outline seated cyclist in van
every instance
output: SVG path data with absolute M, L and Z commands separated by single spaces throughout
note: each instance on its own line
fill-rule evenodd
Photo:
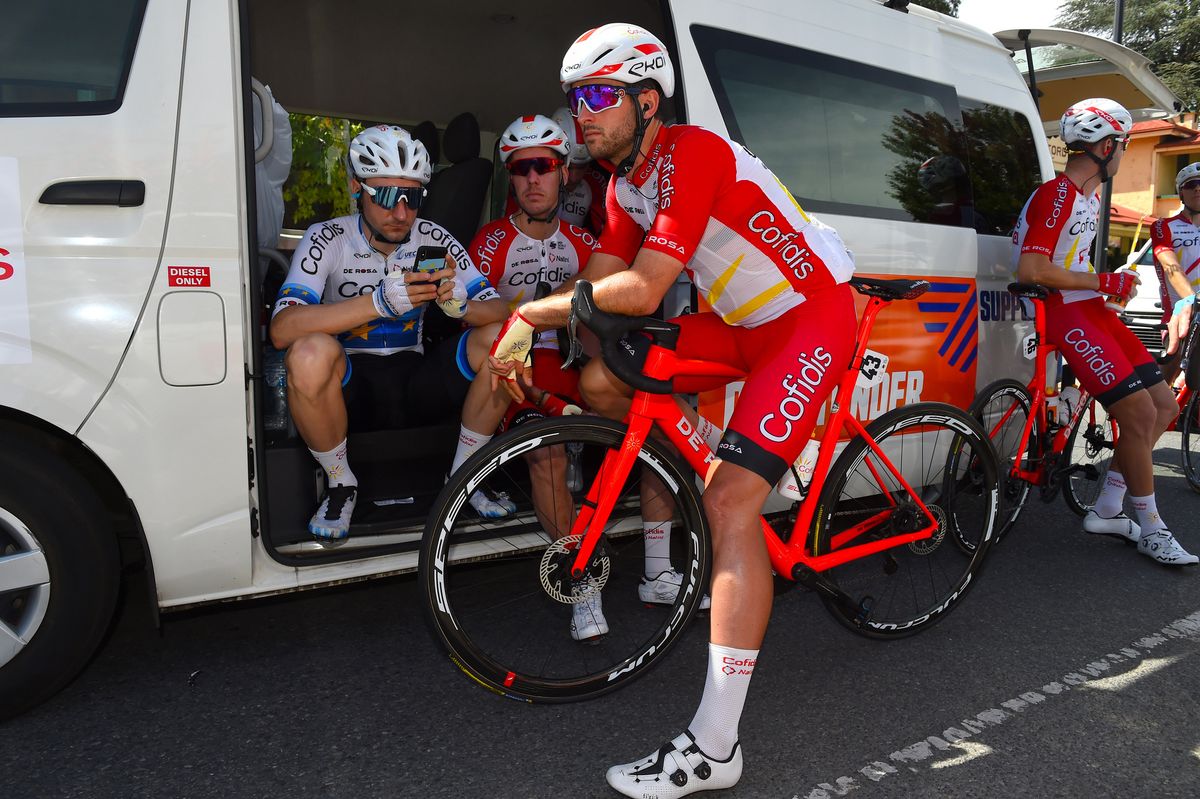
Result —
M 350 143 L 348 165 L 357 213 L 310 226 L 297 249 L 275 305 L 270 328 L 272 344 L 286 353 L 289 408 L 299 433 L 327 475 L 327 492 L 309 523 L 309 532 L 320 541 L 337 542 L 347 538 L 359 486 L 348 461 L 347 431 L 405 427 L 437 421 L 458 411 L 498 328 L 477 329 L 506 318 L 510 311 L 489 282 L 478 272 L 463 246 L 439 225 L 418 217 L 432 169 L 426 148 L 400 127 L 381 125 L 364 130 Z M 433 301 L 444 311 L 474 327 L 426 352 L 422 342 L 423 315 Z M 444 253 L 442 268 L 426 273 L 416 272 L 416 259 L 422 246 L 434 257 Z
M 560 126 L 543 115 L 518 117 L 500 137 L 499 157 L 509 172 L 516 209 L 508 216 L 482 227 L 468 249 L 481 274 L 494 285 L 511 310 L 559 287 L 583 268 L 597 243 L 589 232 L 564 222 L 559 214 L 559 197 L 566 180 L 569 141 Z M 504 392 L 491 393 L 489 374 L 481 374 L 472 390 L 495 398 L 495 405 L 467 402 L 452 472 L 492 438 L 493 431 L 563 411 L 567 404 L 580 405 L 577 369 L 564 370 L 555 330 L 543 333 L 532 351 L 533 386 L 525 401 L 511 403 Z M 551 519 L 539 509 L 555 507 L 565 510 L 571 502 L 552 502 L 554 492 L 565 490 L 565 458 L 530 464 L 534 503 L 545 529 L 557 537 L 566 533 L 567 519 Z M 479 491 L 469 499 L 476 512 L 485 518 L 504 517 L 516 509 L 505 497 L 490 498 Z M 489 409 L 489 413 L 479 414 L 477 409 Z

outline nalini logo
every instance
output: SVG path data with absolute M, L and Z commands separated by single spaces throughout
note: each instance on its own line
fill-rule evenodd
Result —
M 722 672 L 727 675 L 751 675 L 756 663 L 756 659 L 752 658 L 739 659 L 734 657 L 724 656 L 722 664 Z

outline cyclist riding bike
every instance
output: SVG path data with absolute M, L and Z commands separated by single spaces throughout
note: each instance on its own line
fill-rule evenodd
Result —
M 1151 228 L 1151 244 L 1160 280 L 1160 290 L 1163 300 L 1164 320 L 1168 325 L 1168 353 L 1174 356 L 1165 367 L 1167 383 L 1172 384 L 1178 375 L 1182 352 L 1178 350 L 1177 342 L 1185 337 L 1195 298 L 1195 293 L 1200 287 L 1200 162 L 1187 165 L 1178 172 L 1175 183 L 1182 205 L 1180 212 L 1175 216 L 1157 221 Z
M 286 351 L 288 404 L 298 431 L 327 476 L 327 492 L 309 523 L 309 532 L 321 542 L 342 542 L 348 535 L 359 486 L 348 461 L 347 432 L 427 424 L 459 411 L 496 328 L 463 332 L 426 353 L 422 339 L 424 312 L 435 301 L 444 313 L 475 326 L 503 321 L 509 309 L 486 279 L 478 272 L 461 244 L 439 225 L 418 218 L 432 170 L 426 148 L 400 127 L 381 125 L 366 129 L 349 143 L 348 166 L 357 213 L 310 226 L 300 243 L 274 308 L 269 334 L 275 348 Z M 445 268 L 427 273 L 414 272 L 417 250 L 423 246 L 446 248 Z
M 608 24 L 585 33 L 567 50 L 560 77 L 590 153 L 613 172 L 606 198 L 607 218 L 598 249 L 580 277 L 593 281 L 595 304 L 605 311 L 633 315 L 651 314 L 684 269 L 714 311 L 681 317 L 677 353 L 680 358 L 700 357 L 733 365 L 746 375 L 744 389 L 716 453 L 720 459 L 710 471 L 702 502 L 713 529 L 714 551 L 708 673 L 701 703 L 686 731 L 641 760 L 610 768 L 607 782 L 628 797 L 675 797 L 736 784 L 744 761 L 736 730 L 773 601 L 772 576 L 758 516 L 768 493 L 805 447 L 823 404 L 852 353 L 857 322 L 849 281 L 855 266 L 837 233 L 805 212 L 771 171 L 740 145 L 701 127 L 665 124 L 658 118 L 664 101 L 674 94 L 675 74 L 664 44 L 649 32 L 629 24 Z M 558 327 L 568 320 L 571 298 L 566 287 L 557 294 L 521 307 L 509 319 L 493 347 L 492 370 L 513 394 L 521 391 L 510 379 L 523 365 L 535 330 Z M 609 418 L 623 419 L 633 393 L 596 358 L 582 371 L 581 388 L 590 406 Z M 677 380 L 674 388 L 681 394 L 715 387 L 709 380 Z M 631 359 L 645 358 L 648 338 L 626 340 Z M 643 495 L 643 520 L 656 518 Z
M 1020 282 L 1035 283 L 1052 290 L 1045 302 L 1047 340 L 1058 348 L 1083 388 L 1093 395 L 1118 422 L 1120 436 L 1099 497 L 1082 522 L 1085 532 L 1115 537 L 1137 544 L 1140 552 L 1163 564 L 1177 566 L 1196 564 L 1198 559 L 1179 544 L 1156 509 L 1153 480 L 1152 447 L 1178 413 L 1174 397 L 1150 353 L 1105 304 L 1104 294 L 1126 300 L 1134 294 L 1139 278 L 1130 270 L 1096 274 L 1088 255 L 1094 240 L 1100 206 L 1097 189 L 1118 172 L 1133 121 L 1128 111 L 1113 100 L 1098 98 L 1080 101 L 1069 108 L 1061 119 L 1061 136 L 1071 151 L 1063 174 L 1036 189 L 1021 212 L 1014 234 L 1017 275 Z M 1127 485 L 1137 522 L 1122 511 Z
M 510 310 L 535 298 L 539 292 L 548 293 L 579 273 L 597 244 L 592 234 L 561 221 L 558 215 L 560 191 L 567 177 L 568 138 L 558 125 L 542 115 L 518 117 L 500 136 L 499 157 L 509 172 L 517 211 L 478 230 L 468 249 L 482 274 L 494 285 Z M 511 402 L 506 394 L 491 392 L 489 375 L 481 373 L 471 390 L 492 398 L 484 413 L 463 422 L 451 473 L 488 442 L 499 424 L 503 428 L 565 410 L 580 403 L 577 369 L 563 370 L 556 332 L 548 331 L 542 334 L 533 351 L 533 401 Z M 531 464 L 535 504 L 547 530 L 557 531 L 570 521 L 552 518 L 549 508 L 565 508 L 569 502 L 553 503 L 550 492 L 563 484 L 565 463 L 559 460 L 551 475 L 549 463 Z M 511 503 L 497 502 L 478 491 L 469 500 L 483 518 L 501 518 L 516 510 Z

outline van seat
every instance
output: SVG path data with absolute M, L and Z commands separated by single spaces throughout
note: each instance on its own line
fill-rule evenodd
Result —
M 445 156 L 451 165 L 433 175 L 429 188 L 429 196 L 420 216 L 439 224 L 448 230 L 464 247 L 468 246 L 478 228 L 484 202 L 492 175 L 492 162 L 480 156 L 480 134 L 478 122 L 472 113 L 464 112 L 450 121 L 444 132 L 442 142 Z

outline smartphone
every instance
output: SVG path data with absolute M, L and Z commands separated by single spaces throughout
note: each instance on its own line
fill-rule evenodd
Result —
M 439 246 L 433 246 L 423 245 L 418 248 L 415 257 L 415 271 L 428 273 L 438 271 L 446 268 L 446 262 L 447 248 Z

